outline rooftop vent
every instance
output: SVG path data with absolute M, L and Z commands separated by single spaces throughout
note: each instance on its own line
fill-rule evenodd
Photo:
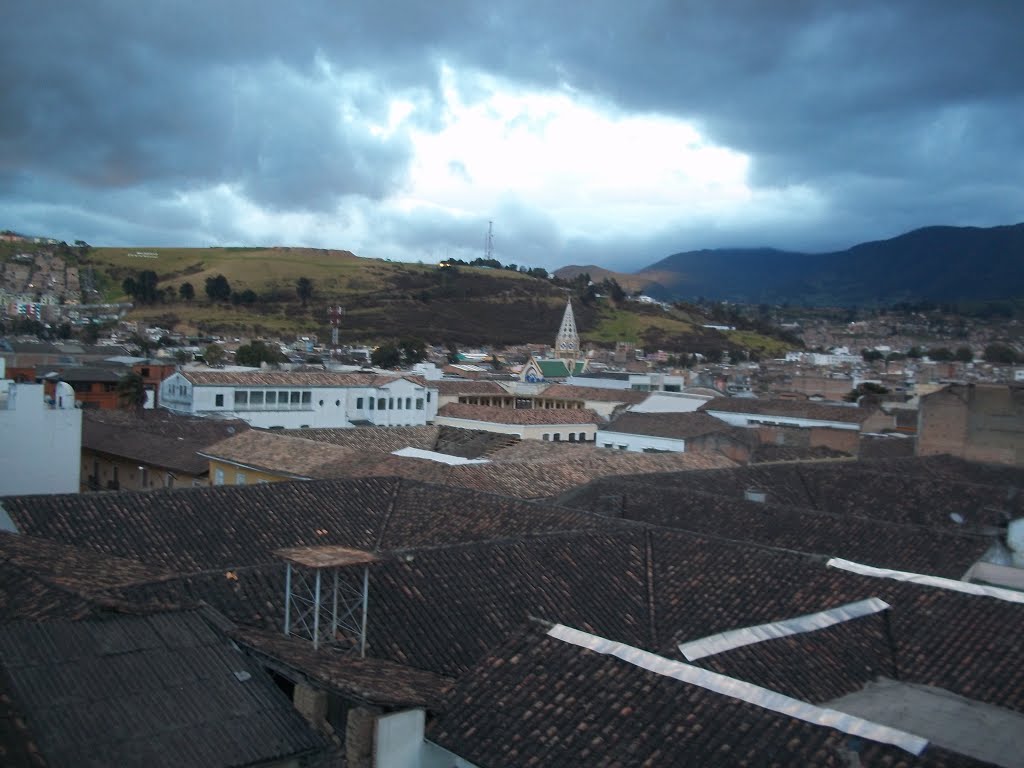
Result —
M 745 490 L 744 496 L 745 500 L 760 503 L 765 503 L 767 499 L 767 492 L 761 489 L 750 487 Z

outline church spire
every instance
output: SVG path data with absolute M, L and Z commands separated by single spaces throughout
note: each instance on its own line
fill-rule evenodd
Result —
M 580 343 L 572 308 L 571 300 L 569 298 L 555 342 L 555 356 L 566 359 L 576 359 L 579 355 Z

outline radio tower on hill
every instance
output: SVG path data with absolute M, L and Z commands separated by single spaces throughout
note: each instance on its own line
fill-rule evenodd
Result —
M 489 221 L 488 230 L 485 240 L 485 259 L 490 260 L 494 258 L 493 253 L 493 221 Z

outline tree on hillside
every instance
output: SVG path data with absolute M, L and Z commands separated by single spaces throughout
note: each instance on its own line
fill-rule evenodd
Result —
M 860 384 L 854 389 L 844 396 L 844 400 L 851 402 L 857 402 L 862 396 L 872 396 L 879 397 L 890 392 L 888 388 L 874 382 L 867 381 Z
M 206 278 L 205 291 L 211 301 L 227 301 L 231 295 L 231 288 L 227 279 L 221 273 L 214 277 L 210 277 Z
M 158 287 L 158 276 L 153 270 L 144 270 L 134 277 L 126 277 L 122 283 L 122 288 L 126 294 L 140 304 L 152 304 L 157 302 L 161 296 Z
M 422 339 L 413 337 L 408 337 L 401 340 L 398 345 L 402 354 L 403 362 L 407 365 L 412 365 L 421 362 L 426 359 L 426 347 L 425 343 Z
M 189 282 L 184 282 L 179 286 L 178 293 L 181 299 L 187 302 L 191 302 L 195 296 L 195 290 L 193 285 Z
M 210 344 L 205 349 L 203 353 L 203 358 L 208 366 L 215 367 L 222 365 L 225 359 L 226 354 L 223 348 L 216 344 Z
M 957 348 L 954 353 L 954 360 L 961 362 L 973 362 L 974 358 L 973 350 L 968 346 L 964 345 Z
M 141 409 L 145 404 L 147 399 L 147 395 L 143 378 L 138 373 L 132 372 L 122 377 L 119 381 L 116 386 L 119 401 L 122 407 Z
M 380 345 L 371 352 L 370 361 L 374 367 L 383 368 L 395 368 L 399 366 L 402 358 L 402 354 L 398 346 L 392 343 Z
M 297 295 L 300 300 L 303 307 L 306 307 L 308 302 L 312 298 L 313 292 L 313 281 L 306 277 L 299 277 L 296 283 L 296 291 Z
M 263 341 L 254 341 L 249 344 L 239 347 L 235 355 L 235 364 L 252 367 L 261 367 L 262 363 L 277 364 L 284 361 L 284 357 L 276 347 L 268 346 Z
M 985 347 L 983 354 L 984 360 L 990 363 L 1005 364 L 1013 364 L 1018 361 L 1018 356 L 1015 350 L 1011 346 L 1001 343 L 991 343 Z
M 928 350 L 927 354 L 930 359 L 941 362 L 949 361 L 953 359 L 953 352 L 946 347 L 936 347 Z

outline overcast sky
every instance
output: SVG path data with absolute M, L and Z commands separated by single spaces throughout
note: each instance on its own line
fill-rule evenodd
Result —
M 359 255 L 415 262 L 482 256 L 489 221 L 493 221 L 496 258 L 551 269 L 575 262 L 633 271 L 678 251 L 709 247 L 769 245 L 810 252 L 837 249 L 932 224 L 989 226 L 1024 221 L 1024 3 L 1019 0 L 898 0 L 831 2 L 784 0 L 445 1 L 80 0 L 6 0 L 0 61 L 0 228 L 110 246 L 288 245 L 348 249 Z

